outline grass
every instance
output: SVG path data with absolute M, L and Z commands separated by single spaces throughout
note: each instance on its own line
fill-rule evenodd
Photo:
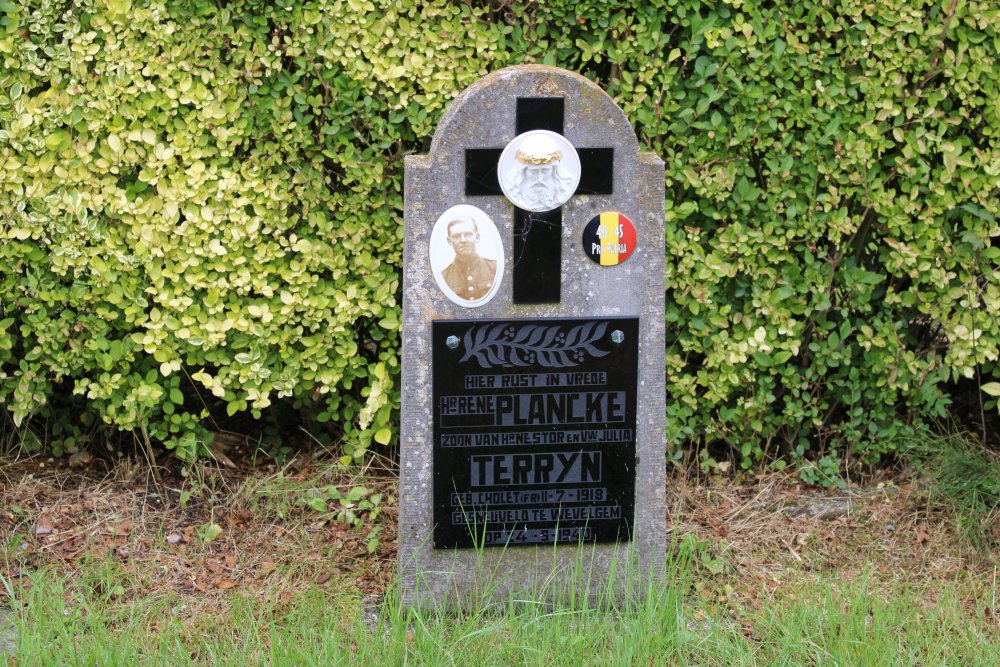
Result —
M 16 622 L 18 640 L 10 665 L 168 665 L 425 664 L 430 665 L 587 664 L 810 665 L 1000 665 L 997 585 L 1000 562 L 996 549 L 959 549 L 959 523 L 952 509 L 969 497 L 980 525 L 992 515 L 993 459 L 971 477 L 966 466 L 932 475 L 884 479 L 875 493 L 851 489 L 851 512 L 834 520 L 787 513 L 783 509 L 825 499 L 826 491 L 801 487 L 790 473 L 739 479 L 675 477 L 667 485 L 673 519 L 666 586 L 651 586 L 637 599 L 584 606 L 578 601 L 552 606 L 530 595 L 491 603 L 487 585 L 481 603 L 461 613 L 404 610 L 391 583 L 396 507 L 394 480 L 352 477 L 315 465 L 238 476 L 209 471 L 196 480 L 167 480 L 157 489 L 125 470 L 90 479 L 36 462 L 0 463 L 0 650 L 9 637 L 4 618 Z M 379 550 L 372 555 L 366 547 L 368 526 L 353 528 L 307 501 L 332 485 L 344 492 L 361 483 L 382 493 Z M 210 524 L 223 530 L 211 540 L 204 535 Z
M 989 615 L 996 613 L 996 599 L 984 599 L 968 606 L 956 586 L 937 590 L 932 604 L 926 592 L 901 587 L 887 597 L 873 593 L 869 575 L 848 583 L 829 578 L 804 582 L 762 608 L 732 609 L 698 598 L 693 584 L 702 574 L 693 560 L 675 561 L 669 586 L 653 588 L 635 600 L 590 607 L 555 606 L 530 599 L 511 599 L 502 604 L 482 604 L 462 613 L 418 612 L 402 608 L 392 590 L 371 617 L 348 581 L 304 588 L 290 602 L 261 601 L 234 592 L 219 613 L 188 615 L 180 600 L 164 594 L 123 599 L 117 592 L 119 573 L 108 563 L 95 563 L 71 580 L 48 570 L 35 571 L 15 586 L 4 581 L 8 606 L 16 610 L 18 633 L 15 664 L 20 665 L 258 665 L 410 664 L 429 665 L 587 664 L 818 665 L 1000 665 L 1000 647 Z
M 932 503 L 953 513 L 960 537 L 964 542 L 978 549 L 993 547 L 1000 539 L 1000 458 L 982 445 L 969 437 L 953 434 L 931 439 L 921 447 L 921 466 L 930 483 L 929 499 Z

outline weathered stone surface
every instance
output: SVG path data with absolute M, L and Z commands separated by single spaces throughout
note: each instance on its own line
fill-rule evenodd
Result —
M 871 488 L 855 489 L 846 493 L 803 494 L 796 502 L 783 504 L 779 507 L 780 511 L 792 518 L 814 518 L 824 520 L 830 520 L 852 516 L 858 509 L 873 501 L 893 494 L 896 490 L 888 488 Z
M 621 591 L 623 577 L 608 582 L 610 571 L 624 572 L 626 562 L 638 563 L 643 573 L 656 573 L 665 553 L 665 440 L 663 162 L 654 154 L 642 153 L 629 121 L 609 96 L 588 79 L 555 67 L 528 65 L 504 69 L 488 75 L 458 96 L 437 128 L 428 156 L 408 156 L 405 169 L 405 221 L 399 567 L 406 602 L 413 605 L 473 603 L 486 591 L 492 598 L 518 591 L 557 588 L 570 582 L 580 561 L 583 579 L 593 592 L 607 585 Z M 635 535 L 631 543 L 586 545 L 581 554 L 567 546 L 437 550 L 432 548 L 433 504 L 431 324 L 433 320 L 635 316 L 640 321 Z M 503 147 L 514 138 L 517 97 L 565 97 L 564 135 L 577 147 L 615 147 L 613 195 L 575 195 L 563 208 L 561 277 L 563 294 L 558 304 L 513 305 L 511 294 L 513 256 L 513 206 L 504 196 L 465 196 L 464 161 L 466 148 Z M 495 221 L 504 243 L 505 262 L 503 284 L 491 302 L 470 310 L 448 300 L 435 283 L 428 257 L 431 228 L 442 213 L 456 204 L 471 204 L 484 210 Z M 594 216 L 607 211 L 623 212 L 634 222 L 639 240 L 631 257 L 618 267 L 599 267 L 584 254 L 580 239 L 584 227 Z
M 17 629 L 12 611 L 0 607 L 0 658 L 7 656 L 13 656 L 15 652 L 17 643 Z

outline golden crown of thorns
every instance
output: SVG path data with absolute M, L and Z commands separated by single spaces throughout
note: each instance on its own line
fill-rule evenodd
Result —
M 562 156 L 562 152 L 558 150 L 545 154 L 528 154 L 518 149 L 515 155 L 516 160 L 522 163 L 530 165 L 540 165 L 549 164 L 561 160 Z

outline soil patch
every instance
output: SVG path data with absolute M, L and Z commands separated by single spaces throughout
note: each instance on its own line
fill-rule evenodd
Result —
M 225 466 L 204 465 L 183 476 L 175 472 L 154 481 L 147 467 L 129 463 L 106 471 L 98 461 L 72 471 L 61 462 L 42 459 L 0 460 L 0 547 L 7 556 L 0 561 L 0 574 L 15 585 L 26 573 L 48 567 L 67 575 L 103 562 L 111 574 L 108 593 L 124 600 L 162 593 L 177 598 L 192 614 L 228 605 L 234 588 L 274 605 L 290 600 L 302 588 L 350 581 L 360 600 L 383 593 L 390 582 L 395 556 L 397 481 L 390 462 L 347 473 L 324 461 L 304 459 L 285 466 L 253 466 L 235 450 Z M 910 585 L 926 591 L 930 602 L 939 583 L 959 581 L 968 586 L 970 605 L 994 586 L 998 560 L 995 553 L 976 553 L 962 546 L 948 516 L 930 510 L 918 479 L 889 477 L 834 493 L 805 487 L 789 474 L 701 479 L 675 474 L 667 481 L 672 549 L 690 549 L 704 573 L 697 586 L 723 603 L 760 606 L 793 592 L 801 577 L 839 576 L 845 580 L 868 576 L 876 588 Z M 345 523 L 344 502 L 315 502 L 361 485 L 380 497 L 376 510 L 355 508 L 361 527 Z
M 0 460 L 0 547 L 7 555 L 0 562 L 0 574 L 15 585 L 25 573 L 47 567 L 69 575 L 101 563 L 114 583 L 108 594 L 124 599 L 159 594 L 178 597 L 191 614 L 227 604 L 233 589 L 280 603 L 291 600 L 299 588 L 326 584 L 336 575 L 338 587 L 347 576 L 361 595 L 379 593 L 388 585 L 395 553 L 396 477 L 370 465 L 363 473 L 339 471 L 336 466 L 314 461 L 298 461 L 288 465 L 252 467 L 235 455 L 229 457 L 230 467 L 204 465 L 184 476 L 173 472 L 154 480 L 147 467 L 126 463 L 106 472 L 98 461 L 83 470 L 70 470 L 60 462 L 40 459 Z M 373 492 L 381 495 L 375 520 L 370 511 L 357 511 L 362 526 L 349 525 L 339 518 L 339 503 L 324 512 L 306 504 L 309 498 L 329 496 L 332 489 L 350 490 L 361 481 Z

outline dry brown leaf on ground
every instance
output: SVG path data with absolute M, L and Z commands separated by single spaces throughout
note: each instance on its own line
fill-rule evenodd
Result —
M 41 514 L 36 521 L 34 529 L 35 535 L 42 536 L 49 535 L 54 531 L 51 519 L 45 514 Z
M 222 578 L 216 582 L 215 587 L 218 590 L 222 590 L 222 591 L 231 589 L 237 586 L 236 582 L 231 579 L 227 578 Z

